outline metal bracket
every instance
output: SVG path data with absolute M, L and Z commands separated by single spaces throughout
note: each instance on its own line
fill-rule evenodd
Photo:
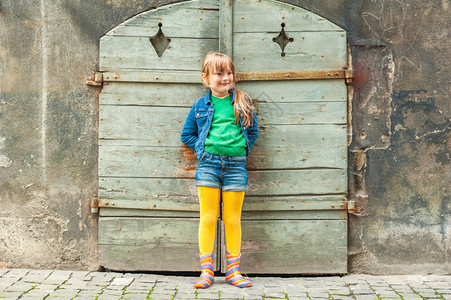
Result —
M 91 203 L 90 205 L 91 209 L 91 213 L 94 214 L 98 214 L 99 210 L 99 202 L 98 197 L 95 197 L 91 199 Z
M 93 76 L 91 76 L 85 81 L 86 85 L 95 86 L 102 86 L 103 82 L 103 73 L 96 72 L 93 79 Z
M 351 84 L 353 80 L 354 76 L 354 71 L 351 69 L 346 69 L 345 72 L 345 76 L 346 82 L 347 84 Z
M 348 213 L 352 213 L 351 214 L 355 213 L 356 210 L 355 201 L 354 201 L 350 200 L 352 201 L 347 201 L 347 209 Z

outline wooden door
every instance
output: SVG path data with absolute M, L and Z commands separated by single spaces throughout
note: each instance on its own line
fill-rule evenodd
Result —
M 217 1 L 203 0 L 175 4 L 139 14 L 114 28 L 100 40 L 100 70 L 103 74 L 104 83 L 99 102 L 99 202 L 100 210 L 99 233 L 99 258 L 101 266 L 116 270 L 157 270 L 180 271 L 199 270 L 198 247 L 198 203 L 194 179 L 196 159 L 190 148 L 181 147 L 180 136 L 182 127 L 194 100 L 204 95 L 205 91 L 199 79 L 202 58 L 210 50 L 219 50 L 219 11 Z
M 238 87 L 249 93 L 257 105 L 260 135 L 252 151 L 248 166 L 249 184 L 243 209 L 242 271 L 248 273 L 292 273 L 319 274 L 346 273 L 347 257 L 347 182 L 347 96 L 345 80 L 347 61 L 346 33 L 334 24 L 303 9 L 275 1 L 208 0 L 183 2 L 140 14 L 118 26 L 100 40 L 100 68 L 104 82 L 99 108 L 99 196 L 100 216 L 99 231 L 100 263 L 107 268 L 118 270 L 199 270 L 197 238 L 198 216 L 198 203 L 194 177 L 197 161 L 192 150 L 180 144 L 180 134 L 184 121 L 193 102 L 206 93 L 200 82 L 201 59 L 209 51 L 220 51 L 233 57 L 238 73 Z M 220 257 L 225 251 L 217 251 L 225 246 L 223 228 L 218 227 L 215 269 L 220 269 Z

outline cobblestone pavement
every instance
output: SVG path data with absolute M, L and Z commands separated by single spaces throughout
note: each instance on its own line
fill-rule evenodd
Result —
M 207 289 L 194 289 L 193 284 L 195 277 L 179 276 L 167 276 L 152 274 L 77 271 L 9 269 L 0 269 L 0 299 L 106 299 L 110 300 L 119 299 L 248 299 L 341 299 L 410 299 L 451 299 L 451 276 L 420 275 L 390 276 L 348 275 L 344 276 L 300 277 L 281 278 L 277 277 L 251 277 L 254 287 L 242 289 L 226 284 L 223 277 L 216 277 L 214 285 Z

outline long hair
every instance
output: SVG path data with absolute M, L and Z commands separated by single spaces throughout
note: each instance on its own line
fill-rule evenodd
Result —
M 233 74 L 233 79 L 232 86 L 235 92 L 234 106 L 235 118 L 235 124 L 239 124 L 239 116 L 241 115 L 243 118 L 243 125 L 248 128 L 252 126 L 253 122 L 253 117 L 254 107 L 248 94 L 235 88 L 235 81 L 236 77 L 235 70 L 233 62 L 230 57 L 224 54 L 216 52 L 208 52 L 203 61 L 202 68 L 201 72 L 206 74 L 207 78 L 211 73 L 220 72 L 225 72 L 231 70 Z M 203 85 L 208 88 L 208 84 L 202 80 Z

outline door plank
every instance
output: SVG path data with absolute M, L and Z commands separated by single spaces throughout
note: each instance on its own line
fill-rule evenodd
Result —
M 176 146 L 180 145 L 180 137 L 182 128 L 190 108 L 184 107 L 173 107 L 169 108 L 163 107 L 117 106 L 108 106 L 104 105 L 99 110 L 99 139 L 149 140 L 148 146 Z M 279 121 L 272 117 L 273 121 L 277 125 L 272 125 L 264 122 L 266 116 L 271 121 L 271 116 L 284 115 L 284 111 L 288 111 L 294 105 L 278 103 L 276 107 L 277 111 L 274 110 L 274 104 L 263 105 L 262 116 L 264 120 L 259 121 L 260 133 L 263 137 L 268 137 L 282 144 L 287 144 L 289 139 L 294 142 L 289 145 L 296 145 L 302 135 L 307 135 L 309 131 L 312 138 L 316 134 L 321 135 L 325 139 L 329 130 L 333 130 L 336 134 L 342 131 L 346 132 L 346 126 L 342 116 L 345 106 L 341 106 L 341 113 L 327 114 L 331 109 L 323 109 L 328 104 L 323 103 L 318 106 L 313 103 L 313 108 L 302 108 L 310 105 L 299 104 L 298 109 L 304 113 L 299 118 L 291 114 L 291 120 L 295 120 L 298 124 L 280 124 L 288 121 Z M 334 116 L 334 120 L 327 120 L 327 115 Z M 284 143 L 280 142 L 281 137 L 285 137 Z M 322 112 L 326 114 L 325 118 L 321 116 Z M 291 113 L 286 113 L 288 119 Z M 343 134 L 338 136 L 342 138 Z M 314 122 L 318 123 L 316 126 Z M 309 115 L 306 114 L 310 111 Z
M 138 16 L 116 27 L 107 34 L 107 36 L 122 36 L 151 37 L 156 35 L 159 30 L 159 24 L 162 24 L 161 30 L 166 37 L 171 38 L 200 38 L 219 39 L 218 31 L 208 29 L 210 28 L 218 28 L 219 24 L 219 14 L 217 10 L 206 10 L 198 8 L 184 8 L 182 9 L 169 9 Z M 190 18 L 185 17 L 190 14 Z
M 172 38 L 168 47 L 161 57 L 158 56 L 148 37 L 109 36 L 104 36 L 100 41 L 101 52 L 99 65 L 100 71 L 113 71 L 130 70 L 134 69 L 150 71 L 151 70 L 186 70 L 198 72 L 201 68 L 202 59 L 208 51 L 218 51 L 219 47 L 219 39 L 213 39 L 177 38 Z
M 242 249 L 241 271 L 245 273 L 258 274 L 258 273 L 281 274 L 342 274 L 347 272 L 347 220 L 258 220 L 252 221 L 242 220 L 242 227 L 243 236 Z
M 197 187 L 196 189 L 194 178 L 165 178 L 115 177 L 99 177 L 99 198 L 104 199 L 144 200 L 151 198 L 154 199 L 160 199 L 167 202 L 174 202 L 174 205 L 181 205 L 190 206 L 197 203 Z
M 207 94 L 208 90 L 200 84 L 166 83 L 115 82 L 113 83 L 104 83 L 103 89 L 100 95 L 100 105 L 149 105 L 172 106 L 187 106 L 191 107 L 194 102 Z M 308 80 L 276 81 L 254 82 L 241 82 L 237 83 L 237 88 L 246 92 L 253 98 L 258 99 L 260 103 L 299 102 L 342 102 L 346 103 L 347 91 L 346 85 L 342 79 L 333 79 L 331 80 Z
M 220 42 L 220 52 L 227 55 L 232 58 L 233 56 L 233 24 L 232 20 L 233 16 L 233 0 L 219 0 L 220 10 L 220 24 L 219 28 Z
M 102 92 L 99 96 L 99 102 L 100 106 L 109 105 L 124 105 L 147 106 L 164 106 L 168 107 L 177 106 L 181 106 L 189 108 L 193 105 L 196 100 L 204 96 L 208 91 L 200 84 L 163 83 L 143 83 L 129 82 L 127 83 L 112 83 L 104 85 Z
M 119 271 L 128 270 L 144 271 L 148 270 L 157 271 L 200 271 L 200 266 L 198 254 L 198 218 L 132 218 L 102 217 L 99 222 L 99 243 L 100 247 L 99 258 L 100 265 L 106 266 L 110 269 Z M 217 258 L 217 249 L 214 249 L 213 269 L 218 269 Z
M 275 170 L 253 171 L 248 172 L 249 179 L 248 188 L 246 194 L 249 196 L 264 196 L 302 195 L 309 194 L 319 195 L 334 194 L 342 194 L 346 192 L 346 180 L 345 171 L 340 169 L 304 169 L 299 170 Z M 184 191 L 190 191 L 190 195 L 194 198 L 197 193 L 193 179 L 173 178 L 119 177 L 99 177 L 99 198 L 110 199 L 127 199 L 144 200 L 150 197 L 160 197 L 164 200 L 172 196 L 176 197 L 180 203 L 185 198 L 179 195 L 186 195 Z M 191 201 L 188 196 L 186 201 Z M 177 201 L 169 199 L 168 201 Z
M 233 29 L 235 33 L 248 32 L 279 32 L 281 29 L 281 22 L 286 24 L 285 30 L 288 31 L 339 31 L 344 33 L 344 30 L 331 22 L 315 14 L 296 6 L 274 1 L 262 0 L 235 0 L 234 3 Z
M 192 177 L 197 166 L 197 161 L 192 150 L 185 147 L 149 147 L 115 144 L 117 145 L 101 145 L 99 148 L 99 176 L 138 177 Z M 346 148 L 337 140 L 327 139 L 328 143 L 324 143 L 322 148 L 318 149 L 316 142 L 301 148 L 290 146 L 285 146 L 257 147 L 253 148 L 247 164 L 247 170 L 278 169 L 311 168 L 339 168 L 346 169 L 347 165 Z M 318 136 L 318 144 L 322 142 L 322 138 Z
M 236 33 L 234 36 L 234 61 L 236 68 L 242 72 L 258 72 L 281 71 L 310 70 L 336 70 L 346 68 L 347 64 L 347 50 L 346 34 L 339 32 L 326 32 L 319 34 L 315 32 L 291 32 L 287 35 L 295 40 L 285 47 L 285 56 L 281 57 L 281 50 L 279 45 L 272 40 L 278 35 L 278 32 L 263 32 L 261 33 Z
M 262 126 L 275 125 L 302 125 L 325 124 L 346 124 L 347 103 L 343 102 L 304 102 L 296 103 L 274 102 L 259 102 L 257 105 L 257 112 Z M 103 105 L 100 109 L 101 121 L 105 121 L 115 119 L 115 122 L 119 127 L 125 124 L 120 122 L 130 122 L 135 126 L 158 126 L 166 124 L 169 111 L 171 114 L 170 122 L 175 122 L 182 127 L 191 108 L 190 106 L 166 106 L 165 103 L 154 101 L 155 104 L 127 106 L 120 104 L 120 108 L 115 105 Z M 122 116 L 119 119 L 112 117 L 118 113 Z
M 242 90 L 249 94 L 252 98 L 256 98 L 261 101 L 278 103 L 281 102 L 308 102 L 312 101 L 343 102 L 347 102 L 347 89 L 344 80 L 340 79 L 329 79 L 327 80 L 304 80 L 282 81 L 264 81 L 264 83 L 260 82 L 241 82 L 237 83 L 237 88 Z
M 249 181 L 247 191 L 247 195 L 285 195 L 308 194 L 333 194 L 346 193 L 347 189 L 347 182 L 345 174 L 345 170 L 339 169 L 310 169 L 302 170 L 282 170 L 248 171 Z

